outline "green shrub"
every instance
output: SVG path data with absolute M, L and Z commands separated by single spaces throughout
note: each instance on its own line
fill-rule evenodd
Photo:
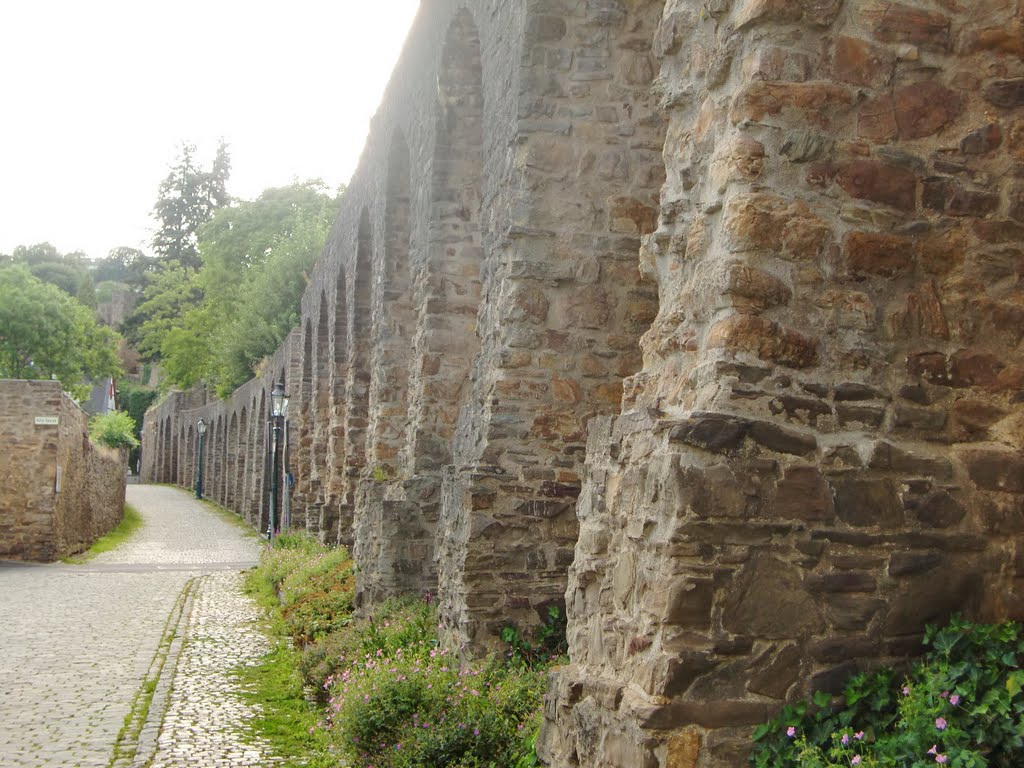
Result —
M 388 651 L 382 648 L 341 659 L 341 667 L 326 683 L 330 693 L 331 724 L 343 754 L 356 763 L 384 768 L 411 768 L 415 766 L 513 766 L 533 753 L 533 739 L 540 722 L 540 705 L 546 685 L 544 672 L 511 666 L 493 658 L 462 664 L 456 655 L 438 646 L 434 637 Z
M 545 621 L 525 636 L 515 627 L 510 625 L 503 628 L 500 634 L 501 638 L 509 647 L 508 655 L 511 660 L 531 668 L 544 668 L 566 654 L 568 646 L 566 634 L 567 622 L 564 610 L 559 605 L 551 605 L 547 608 Z
M 347 550 L 342 547 L 332 549 L 320 543 L 313 537 L 303 533 L 286 532 L 275 538 L 273 547 L 265 552 L 256 571 L 256 577 L 278 595 L 281 611 L 289 632 L 298 645 L 303 646 L 321 638 L 350 622 L 355 588 L 354 567 Z
M 1018 624 L 975 625 L 955 617 L 949 626 L 940 630 L 929 626 L 924 639 L 929 652 L 900 683 L 891 669 L 852 678 L 839 707 L 833 707 L 828 694 L 817 694 L 812 706 L 803 703 L 785 708 L 778 717 L 754 731 L 755 746 L 750 762 L 757 768 L 836 768 L 843 766 L 910 768 L 939 764 L 960 768 L 1024 766 L 1024 673 L 1019 666 L 1024 657 L 1024 640 Z
M 114 449 L 131 449 L 138 446 L 139 442 L 135 436 L 136 423 L 127 413 L 120 411 L 112 411 L 92 418 L 90 422 L 90 437 L 93 441 Z

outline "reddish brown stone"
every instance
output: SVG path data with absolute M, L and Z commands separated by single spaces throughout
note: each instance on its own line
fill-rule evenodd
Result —
M 672 427 L 669 432 L 669 440 L 689 444 L 716 453 L 734 452 L 742 443 L 750 426 L 747 420 L 725 414 L 699 412 Z
M 1024 493 L 1024 457 L 1020 452 L 990 449 L 972 449 L 962 452 L 960 456 L 967 469 L 969 477 L 980 489 L 1008 493 Z
M 908 139 L 923 138 L 935 134 L 960 114 L 962 104 L 958 93 L 932 81 L 926 81 L 898 89 L 893 94 L 881 96 L 864 104 L 858 116 L 858 136 L 877 143 L 884 143 L 896 139 Z
M 734 96 L 730 111 L 730 119 L 733 124 L 746 120 L 761 121 L 767 116 L 780 114 L 786 109 L 800 110 L 809 122 L 816 125 L 826 125 L 828 111 L 850 106 L 853 100 L 852 94 L 846 88 L 825 82 L 794 83 L 755 81 L 744 86 Z
M 876 579 L 867 573 L 851 571 L 817 574 L 812 575 L 807 578 L 807 586 L 810 591 L 822 593 L 847 593 L 874 592 L 877 586 Z
M 982 155 L 992 151 L 1000 146 L 1002 142 L 1002 131 L 998 123 L 991 123 L 973 131 L 963 138 L 960 143 L 961 152 L 967 155 Z
M 924 476 L 929 476 L 945 480 L 951 478 L 953 473 L 951 461 L 944 457 L 936 458 L 917 454 L 883 441 L 874 444 L 868 466 L 873 469 L 888 470 Z
M 792 296 L 792 291 L 788 286 L 775 276 L 745 264 L 735 263 L 729 267 L 727 292 L 732 296 L 738 306 L 762 310 L 781 304 L 787 304 Z
M 903 308 L 891 316 L 891 330 L 894 336 L 904 338 L 920 335 L 946 340 L 950 338 L 950 333 L 940 300 L 931 281 L 926 281 L 918 286 L 905 297 Z
M 830 487 L 819 470 L 809 466 L 795 466 L 787 469 L 784 476 L 778 483 L 774 497 L 770 501 L 771 516 L 787 519 L 819 520 L 831 520 L 835 515 Z
M 965 252 L 967 248 L 967 239 L 962 229 L 958 228 L 951 228 L 920 239 L 920 265 L 925 272 L 936 275 L 942 275 L 946 274 L 963 263 Z
M 889 43 L 907 43 L 931 50 L 944 51 L 949 48 L 950 18 L 943 14 L 897 3 L 883 1 L 867 3 L 860 11 L 861 17 L 877 40 Z
M 914 510 L 914 514 L 923 523 L 934 528 L 945 528 L 959 523 L 966 513 L 966 509 L 946 491 L 938 491 L 930 494 L 921 501 Z
M 867 41 L 846 36 L 838 36 L 835 42 L 834 69 L 837 79 L 854 85 L 867 86 L 884 84 L 891 78 L 894 58 L 889 51 Z
M 612 232 L 627 234 L 638 234 L 642 235 L 652 233 L 657 227 L 658 211 L 654 206 L 646 205 L 631 197 L 619 197 L 611 200 L 609 208 L 610 228 Z
M 952 439 L 957 441 L 982 440 L 987 437 L 988 429 L 1006 415 L 1006 411 L 991 402 L 969 398 L 963 398 L 955 401 L 950 409 L 949 424 L 949 431 Z
M 664 621 L 669 624 L 696 630 L 705 630 L 710 628 L 712 607 L 714 596 L 714 586 L 712 581 L 707 579 L 679 579 L 669 591 L 667 609 L 664 615 Z
M 792 455 L 803 456 L 817 449 L 817 439 L 812 435 L 786 428 L 772 422 L 758 421 L 752 421 L 750 427 L 749 436 L 756 442 L 771 450 Z
M 944 354 L 937 352 L 922 352 L 908 355 L 907 360 L 907 370 L 911 375 L 920 376 L 930 383 L 944 385 L 949 385 L 948 359 Z
M 828 25 L 834 20 L 842 6 L 842 0 L 744 0 L 737 6 L 734 16 L 734 25 L 737 30 L 756 23 L 775 22 L 797 22 L 803 20 L 814 25 Z
M 1021 23 L 1021 18 L 1017 17 L 1009 26 L 991 27 L 974 32 L 970 32 L 965 47 L 966 52 L 975 52 L 984 51 L 1024 58 L 1024 28 Z
M 604 288 L 596 285 L 577 287 L 568 297 L 565 310 L 572 326 L 580 328 L 599 328 L 604 327 L 608 324 L 615 301 Z
M 862 277 L 876 275 L 889 277 L 909 273 L 914 267 L 914 252 L 912 240 L 903 236 L 860 232 L 850 232 L 844 240 L 843 249 L 847 265 L 851 274 Z
M 743 75 L 746 80 L 753 81 L 757 80 L 802 82 L 808 79 L 811 69 L 811 65 L 807 55 L 789 48 L 784 48 L 776 46 L 766 46 L 757 49 L 743 60 Z
M 726 207 L 724 225 L 735 250 L 739 251 L 764 249 L 778 255 L 799 259 L 815 259 L 828 240 L 831 228 L 804 203 L 768 194 L 747 194 L 730 201 Z
M 836 177 L 837 184 L 855 198 L 865 199 L 890 205 L 901 210 L 913 210 L 916 206 L 916 197 L 917 175 L 910 170 L 884 163 L 867 160 L 857 160 L 842 167 Z
M 732 315 L 716 323 L 708 333 L 707 344 L 709 348 L 719 348 L 735 351 L 745 351 L 754 353 L 763 360 L 776 362 L 794 368 L 805 368 L 816 364 L 818 360 L 818 340 L 782 326 L 765 318 L 747 315 Z
M 524 321 L 536 324 L 542 323 L 546 320 L 549 306 L 549 302 L 543 291 L 531 285 L 521 285 L 516 288 L 512 298 L 512 308 L 508 315 L 508 319 L 514 321 Z
M 1024 78 L 1015 78 L 1013 79 L 995 81 L 983 89 L 983 95 L 986 100 L 995 106 L 1009 109 L 1024 106 Z
M 950 360 L 951 381 L 954 387 L 967 387 L 976 386 L 985 388 L 991 387 L 996 383 L 999 373 L 1005 368 L 1005 364 L 993 354 L 970 349 L 962 349 L 955 353 Z
M 993 212 L 999 207 L 1000 199 L 997 193 L 979 190 L 969 190 L 951 179 L 938 177 L 924 180 L 921 204 L 926 208 L 954 216 L 984 216 Z
M 842 475 L 831 479 L 835 495 L 835 508 L 840 519 L 850 525 L 862 527 L 877 526 L 892 528 L 903 524 L 903 505 L 895 485 L 890 479 Z

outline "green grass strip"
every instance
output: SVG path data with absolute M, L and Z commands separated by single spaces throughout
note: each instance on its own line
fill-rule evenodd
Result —
M 136 757 L 139 747 L 140 736 L 149 718 L 150 708 L 165 665 L 175 639 L 182 624 L 182 618 L 196 579 L 190 579 L 179 595 L 165 625 L 164 630 L 147 674 L 135 695 L 118 736 L 108 768 L 125 768 L 132 765 Z
M 97 555 L 114 549 L 130 538 L 143 524 L 142 516 L 133 506 L 125 504 L 122 519 L 114 529 L 99 539 L 85 552 L 61 558 L 62 562 L 73 564 L 83 564 L 89 561 Z
M 271 643 L 271 650 L 254 666 L 242 666 L 233 671 L 242 685 L 243 697 L 249 703 L 258 707 L 260 714 L 247 722 L 244 737 L 253 744 L 260 742 L 269 746 L 270 752 L 284 760 L 273 764 L 285 768 L 335 768 L 340 764 L 337 756 L 331 753 L 331 736 L 321 727 L 317 727 L 324 714 L 307 699 L 298 669 L 298 652 L 291 646 L 285 625 L 281 617 L 277 597 L 269 584 L 253 571 L 247 574 L 246 591 L 266 612 L 264 629 Z

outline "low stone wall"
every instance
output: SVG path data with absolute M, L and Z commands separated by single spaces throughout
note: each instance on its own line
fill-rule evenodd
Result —
M 5 446 L 5 458 L 0 467 L 0 557 L 23 560 L 50 561 L 85 549 L 120 521 L 125 499 L 125 461 L 117 452 L 91 444 L 88 435 L 88 416 L 63 392 L 59 381 L 0 381 L 0 443 Z

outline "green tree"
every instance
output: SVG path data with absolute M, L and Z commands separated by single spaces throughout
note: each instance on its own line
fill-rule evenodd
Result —
M 181 326 L 185 315 L 191 309 L 198 306 L 202 297 L 202 292 L 197 283 L 194 270 L 181 266 L 173 260 L 151 274 L 143 293 L 144 299 L 136 308 L 122 329 L 128 339 L 137 349 L 144 360 L 151 361 L 160 359 L 163 341 L 168 332 Z
M 19 246 L 14 249 L 12 256 L 12 262 L 26 266 L 33 275 L 42 281 L 56 286 L 69 295 L 79 297 L 84 303 L 94 305 L 95 301 L 87 267 L 88 261 L 84 253 L 77 251 L 62 255 L 49 241 L 29 246 Z
M 219 145 L 211 169 L 207 171 L 197 165 L 195 160 L 196 146 L 188 143 L 183 145 L 178 159 L 166 178 L 161 182 L 153 213 L 159 224 L 152 243 L 154 252 L 164 262 L 174 261 L 186 268 L 197 269 L 201 266 L 198 250 L 197 229 L 209 220 L 216 210 L 228 204 L 229 200 L 225 186 L 230 175 L 230 158 L 226 143 L 222 140 Z
M 111 448 L 130 450 L 138 446 L 139 441 L 135 434 L 136 430 L 135 420 L 127 413 L 122 411 L 112 411 L 93 417 L 90 421 L 90 437 L 93 441 Z
M 45 283 L 33 276 L 24 265 L 14 264 L 0 267 L 0 377 L 24 379 L 56 378 L 79 399 L 87 395 L 90 387 L 86 380 L 118 375 L 120 367 L 117 352 L 117 334 L 107 328 L 100 326 L 91 310 L 53 285 Z
M 133 420 L 135 427 L 133 434 L 136 439 L 141 441 L 141 429 L 146 411 L 156 400 L 159 394 L 157 390 L 144 385 L 125 379 L 118 381 L 117 399 L 117 409 L 126 413 Z M 133 468 L 137 466 L 139 455 L 139 450 L 137 446 L 130 449 L 128 465 Z
M 165 372 L 172 384 L 186 389 L 202 379 L 224 396 L 252 376 L 258 362 L 274 351 L 298 320 L 299 305 L 307 274 L 322 250 L 326 235 L 340 204 L 340 195 L 332 196 L 318 179 L 267 190 L 257 199 L 221 209 L 199 232 L 199 245 L 204 264 L 195 281 L 203 293 L 203 300 L 192 307 L 162 336 L 160 351 Z
M 127 247 L 119 247 L 111 250 L 107 257 L 93 262 L 91 266 L 92 277 L 97 285 L 106 282 L 121 283 L 140 289 L 144 286 L 146 274 L 156 268 L 157 260 L 148 256 L 139 249 Z
M 254 375 L 263 360 L 273 354 L 289 332 L 299 322 L 301 297 L 308 280 L 308 273 L 321 253 L 330 225 L 330 220 L 314 218 L 302 222 L 287 236 L 274 242 L 275 256 L 253 271 L 253 275 L 241 288 L 229 321 L 220 327 L 217 340 L 219 367 L 214 380 L 217 393 L 224 397 Z

